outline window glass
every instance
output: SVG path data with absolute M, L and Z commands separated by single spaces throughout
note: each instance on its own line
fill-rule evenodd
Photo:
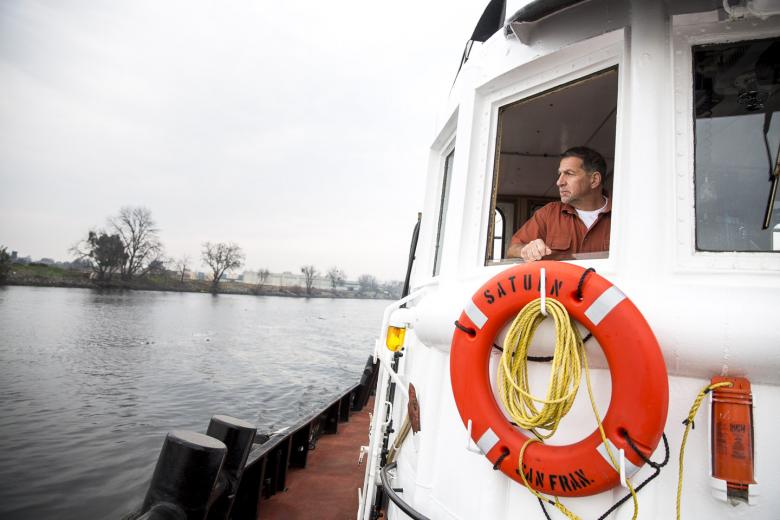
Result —
M 703 251 L 771 251 L 780 249 L 780 244 L 773 244 L 774 227 L 780 235 L 780 204 L 770 201 L 772 173 L 776 169 L 780 131 L 780 39 L 771 39 L 694 47 L 695 186 L 696 248 Z
M 618 81 L 617 68 L 611 68 L 523 100 L 499 108 L 497 152 L 494 175 L 493 198 L 486 256 L 487 263 L 498 262 L 506 259 L 515 234 L 540 209 L 552 202 L 559 202 L 558 171 L 562 152 L 570 148 L 585 146 L 598 152 L 606 161 L 606 171 L 602 173 L 601 195 L 610 196 L 615 145 Z M 553 250 L 552 259 L 606 257 L 608 253 L 610 218 L 605 216 L 591 231 L 583 224 L 573 236 L 542 237 Z M 580 219 L 575 210 L 564 218 Z
M 441 196 L 440 201 L 435 250 L 434 258 L 433 275 L 438 275 L 440 270 L 442 248 L 443 232 L 445 227 L 447 206 L 448 203 L 451 171 L 454 158 L 454 150 L 446 156 L 442 181 Z

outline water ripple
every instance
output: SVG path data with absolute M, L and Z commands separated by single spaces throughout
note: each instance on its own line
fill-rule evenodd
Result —
M 143 292 L 106 292 L 75 289 L 12 287 L 4 289 L 0 301 L 0 481 L 0 518 L 117 518 L 142 501 L 165 433 L 176 428 L 204 431 L 212 414 L 228 414 L 255 423 L 262 432 L 292 425 L 315 411 L 358 380 L 377 333 L 385 302 L 360 300 L 308 300 L 285 298 Z

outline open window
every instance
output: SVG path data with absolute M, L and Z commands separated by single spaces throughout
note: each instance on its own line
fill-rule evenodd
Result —
M 696 249 L 700 251 L 724 251 L 759 252 L 780 250 L 780 200 L 772 200 L 773 174 L 777 171 L 780 140 L 780 38 L 698 46 L 693 48 L 694 100 Z
M 497 154 L 494 171 L 493 194 L 489 225 L 486 258 L 488 264 L 500 262 L 504 259 L 514 233 L 538 210 L 550 202 L 560 200 L 556 183 L 561 152 L 575 146 L 587 146 L 599 152 L 607 160 L 607 171 L 603 176 L 603 186 L 609 195 L 611 190 L 614 159 L 618 84 L 618 68 L 614 67 L 528 98 L 500 107 L 498 118 Z M 605 251 L 591 256 L 606 257 L 609 252 Z

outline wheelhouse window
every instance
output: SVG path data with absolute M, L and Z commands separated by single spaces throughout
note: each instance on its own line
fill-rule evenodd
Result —
M 447 207 L 449 197 L 449 193 L 452 165 L 454 158 L 454 149 L 445 157 L 442 179 L 441 194 L 440 199 L 437 228 L 434 257 L 433 274 L 435 276 L 439 274 L 441 265 L 441 260 L 443 233 L 445 228 Z
M 505 259 L 514 234 L 539 210 L 549 203 L 561 200 L 557 183 L 561 153 L 572 147 L 584 146 L 599 152 L 607 162 L 607 171 L 602 173 L 602 186 L 605 197 L 611 197 L 612 171 L 614 161 L 618 82 L 618 73 L 615 67 L 558 87 L 543 93 L 500 107 L 498 119 L 497 154 L 494 168 L 493 199 L 490 215 L 486 264 L 497 263 Z M 608 245 L 602 251 L 586 253 L 554 251 L 549 258 L 553 259 L 607 257 Z M 579 245 L 568 248 L 576 250 Z M 607 230 L 606 243 L 609 239 Z
M 780 170 L 778 155 L 780 142 L 780 38 L 693 47 L 695 149 L 695 188 L 696 248 L 700 251 L 727 251 L 756 252 L 780 250 L 780 202 L 772 197 Z

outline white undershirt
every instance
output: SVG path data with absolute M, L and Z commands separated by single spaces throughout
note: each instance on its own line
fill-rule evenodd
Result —
M 598 216 L 606 207 L 608 203 L 607 197 L 603 197 L 605 201 L 603 206 L 596 210 L 587 211 L 578 209 L 575 208 L 577 213 L 580 218 L 584 223 L 589 230 L 596 220 Z

